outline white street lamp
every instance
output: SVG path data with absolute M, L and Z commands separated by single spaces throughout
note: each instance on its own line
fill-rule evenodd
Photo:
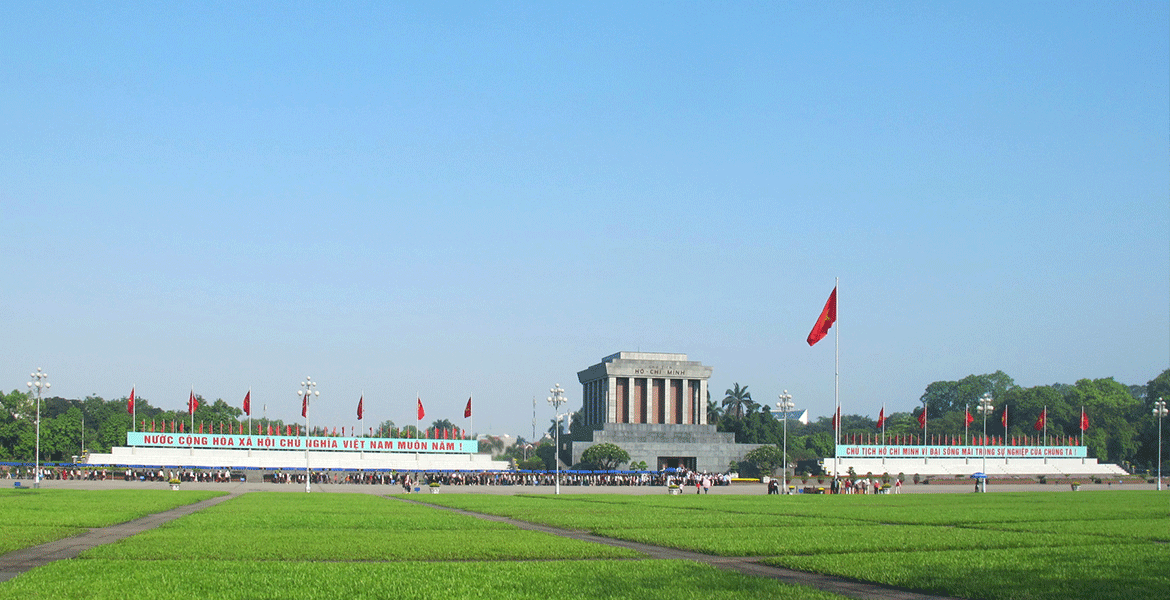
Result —
M 560 458 L 559 435 L 561 427 L 560 422 L 562 415 L 555 414 L 555 447 L 554 458 L 556 469 L 555 494 L 560 495 Z M 565 390 L 557 383 L 550 390 L 551 396 L 546 399 L 554 408 L 554 413 L 557 413 L 559 407 L 567 401 L 565 397 Z
M 787 457 L 786 459 L 787 444 L 786 440 L 787 434 L 787 429 L 788 413 L 794 409 L 795 405 L 792 401 L 792 396 L 785 390 L 778 397 L 780 401 L 777 405 L 782 414 L 784 435 L 783 450 L 782 481 L 782 493 L 788 494 L 787 480 L 786 478 L 787 472 Z
M 1157 486 L 1156 488 L 1159 492 L 1162 488 L 1162 476 L 1161 472 L 1162 456 L 1162 420 L 1168 413 L 1166 403 L 1160 396 L 1155 403 L 1152 414 L 1158 418 L 1158 449 L 1157 472 Z
M 51 384 L 46 381 L 47 375 L 39 366 L 35 372 L 30 374 L 31 381 L 26 384 L 30 391 L 35 390 L 37 398 L 36 421 L 36 438 L 34 484 L 34 488 L 39 488 L 41 479 L 41 474 L 39 466 L 40 450 L 40 411 L 42 391 L 50 388 Z
M 983 395 L 979 400 L 976 410 L 983 415 L 983 443 L 982 441 L 983 470 L 984 478 L 981 483 L 982 491 L 986 492 L 987 471 L 986 468 L 986 424 L 987 416 L 994 411 L 993 403 L 993 399 L 989 391 Z
M 311 493 L 311 477 L 309 469 L 309 442 L 308 437 L 310 432 L 309 427 L 309 402 L 312 397 L 319 397 L 319 391 L 316 390 L 317 383 L 311 380 L 311 377 L 306 376 L 305 381 L 301 382 L 298 396 L 302 397 L 303 405 L 303 411 L 306 423 L 305 432 L 306 486 L 306 493 Z

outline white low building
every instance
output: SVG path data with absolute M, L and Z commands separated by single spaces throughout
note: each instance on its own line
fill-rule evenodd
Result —
M 410 471 L 464 470 L 473 471 L 506 470 L 511 466 L 507 461 L 493 460 L 490 455 L 477 453 L 478 445 L 474 440 L 280 436 L 191 434 L 130 432 L 126 446 L 112 448 L 109 454 L 90 454 L 86 464 L 116 467 L 170 467 L 220 469 L 240 468 L 274 470 L 348 470 L 387 470 Z
M 838 445 L 836 459 L 828 458 L 824 460 L 824 470 L 828 473 L 848 474 L 850 470 L 857 475 L 874 474 L 917 474 L 925 476 L 967 476 L 977 473 L 984 473 L 990 477 L 1042 475 L 1047 476 L 1119 476 L 1128 474 L 1117 465 L 1099 463 L 1097 459 L 1088 457 L 1084 446 L 895 446 L 869 445 Z

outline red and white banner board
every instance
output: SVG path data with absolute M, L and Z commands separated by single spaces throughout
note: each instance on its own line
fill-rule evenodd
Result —
M 1087 448 L 1083 446 L 912 446 L 868 445 L 837 445 L 836 450 L 838 457 L 869 458 L 1014 458 L 1087 458 Z
M 307 450 L 362 452 L 408 453 L 461 453 L 472 454 L 478 452 L 478 442 L 473 440 L 417 439 L 344 437 L 322 437 L 170 433 L 127 432 L 127 445 L 133 447 L 169 447 L 178 448 L 252 450 Z

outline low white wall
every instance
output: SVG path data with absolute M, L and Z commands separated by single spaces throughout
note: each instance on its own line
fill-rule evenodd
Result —
M 255 450 L 221 450 L 141 447 L 114 447 L 109 454 L 90 454 L 87 464 L 95 465 L 169 467 L 231 468 L 304 469 L 306 462 L 305 451 Z M 505 470 L 511 467 L 508 461 L 492 460 L 488 454 L 464 454 L 309 451 L 309 465 L 311 469 L 358 470 L 392 469 L 399 470 Z
M 927 475 L 968 475 L 978 472 L 985 472 L 988 476 L 1063 475 L 1126 475 L 1125 471 L 1116 465 L 1098 463 L 1096 458 L 988 458 L 985 463 L 983 458 L 841 458 L 838 463 L 841 475 L 847 474 L 851 466 L 857 475 L 869 473 L 876 475 L 886 473 L 893 475 L 900 473 L 910 476 L 914 474 Z M 834 459 L 824 459 L 824 470 L 832 474 Z

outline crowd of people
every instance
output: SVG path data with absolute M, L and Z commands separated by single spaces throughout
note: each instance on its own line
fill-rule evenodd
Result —
M 311 471 L 310 480 L 312 484 L 399 485 L 409 490 L 416 486 L 435 484 L 453 486 L 553 486 L 556 482 L 556 472 L 480 471 L 429 472 L 358 471 Z M 153 469 L 41 468 L 41 480 L 76 480 L 99 481 L 119 479 L 123 481 L 221 483 L 247 480 L 250 472 L 225 469 Z M 709 491 L 711 487 L 730 485 L 731 475 L 703 473 L 681 469 L 670 469 L 656 472 L 591 472 L 565 471 L 560 474 L 560 485 L 565 486 L 663 486 L 676 485 L 682 488 L 693 488 L 699 493 Z M 276 484 L 305 484 L 305 471 L 274 470 L 270 473 L 256 473 L 251 476 Z M 2 476 L 7 479 L 33 479 L 34 469 L 30 467 L 4 467 Z

